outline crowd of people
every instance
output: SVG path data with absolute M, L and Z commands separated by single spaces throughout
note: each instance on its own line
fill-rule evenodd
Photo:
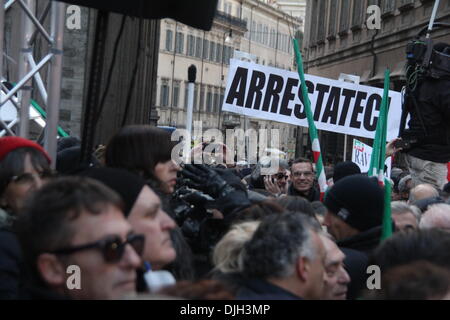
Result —
M 169 132 L 155 127 L 137 125 L 123 128 L 102 148 L 94 152 L 90 163 L 80 163 L 81 145 L 76 138 L 60 138 L 57 159 L 51 159 L 39 144 L 19 137 L 0 137 L 0 299 L 142 299 L 159 297 L 165 299 L 295 300 L 396 299 L 450 299 L 450 184 L 438 185 L 421 183 L 405 169 L 393 168 L 391 172 L 392 198 L 391 204 L 393 236 L 381 242 L 382 225 L 385 208 L 384 190 L 377 180 L 362 173 L 357 165 L 349 161 L 326 168 L 329 187 L 324 199 L 320 197 L 314 164 L 310 159 L 300 158 L 290 161 L 269 156 L 261 158 L 255 167 L 239 162 L 234 165 L 208 164 L 179 164 L 172 158 L 173 142 Z M 374 266 L 380 269 L 379 280 L 368 271 Z M 268 175 L 265 168 L 277 168 Z M 52 161 L 56 162 L 56 171 L 51 170 Z

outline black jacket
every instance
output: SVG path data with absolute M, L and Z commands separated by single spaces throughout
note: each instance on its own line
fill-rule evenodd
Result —
M 263 280 L 255 279 L 243 279 L 243 286 L 239 290 L 236 297 L 236 300 L 301 300 L 301 298 L 286 290 Z
M 450 79 L 445 80 L 443 79 L 439 80 L 427 78 L 422 80 L 417 89 L 415 95 L 423 122 L 422 126 L 419 113 L 412 103 L 412 101 L 408 104 L 411 118 L 408 124 L 410 129 L 405 132 L 404 138 L 412 137 L 419 140 L 418 144 L 413 146 L 407 153 L 419 159 L 440 163 L 446 163 L 450 161 Z M 428 136 L 426 136 L 423 128 L 424 126 L 427 131 Z
M 17 299 L 19 294 L 19 289 L 21 274 L 22 255 L 18 239 L 14 233 L 7 229 L 0 229 L 0 300 L 13 299 Z
M 306 198 L 308 201 L 312 202 L 316 201 L 320 201 L 320 191 L 315 187 L 312 188 L 307 196 L 302 193 L 301 193 L 294 188 L 292 184 L 291 184 L 288 189 L 288 195 L 293 196 L 300 196 Z
M 377 227 L 373 228 L 366 231 L 358 234 L 349 238 L 344 239 L 337 241 L 337 246 L 356 250 L 362 252 L 366 253 L 368 255 L 379 245 L 381 236 L 382 229 L 381 225 Z
M 382 230 L 381 226 L 373 228 L 349 238 L 338 241 L 337 244 L 341 250 L 342 250 L 346 257 L 344 261 L 345 268 L 351 279 L 351 281 L 348 287 L 347 299 L 357 299 L 362 289 L 366 288 L 366 282 L 368 277 L 367 270 L 369 257 L 373 250 L 379 245 Z

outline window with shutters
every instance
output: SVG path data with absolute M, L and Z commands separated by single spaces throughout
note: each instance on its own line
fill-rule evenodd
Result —
M 336 26 L 338 14 L 338 6 L 339 2 L 337 1 L 331 1 L 330 4 L 329 18 L 328 29 L 328 39 L 330 39 L 335 38 L 336 32 Z
M 223 48 L 223 52 L 222 63 L 228 64 L 229 59 L 230 59 L 229 55 L 229 51 L 230 47 L 226 46 Z
M 180 82 L 179 81 L 175 81 L 174 83 L 173 92 L 172 102 L 172 106 L 177 108 L 179 105 L 180 86 Z
M 364 1 L 360 0 L 354 0 L 353 3 L 352 23 L 352 30 L 355 30 L 360 29 L 363 22 L 364 14 Z
M 262 39 L 261 35 L 262 37 L 262 24 L 259 23 L 257 26 L 257 28 L 256 41 L 260 43 L 262 42 L 261 39 Z
M 176 53 L 183 54 L 184 52 L 184 34 L 180 32 L 177 32 L 176 35 L 176 49 L 175 47 Z
M 263 43 L 264 45 L 268 45 L 268 42 L 269 30 L 268 26 L 264 26 L 263 37 Z
M 275 48 L 275 31 L 276 30 L 272 29 L 271 28 L 270 33 L 269 45 L 271 48 Z
M 213 98 L 212 91 L 212 90 L 209 86 L 208 89 L 206 96 L 206 112 L 212 112 L 213 102 L 212 96 Z
M 219 63 L 223 62 L 222 61 L 222 46 L 221 44 L 217 44 L 216 53 L 216 57 L 215 61 Z
M 247 28 L 247 30 L 244 35 L 244 38 L 248 39 L 250 38 L 249 36 L 249 32 L 248 19 L 246 16 L 243 20 L 245 21 L 245 24 Z
M 214 113 L 217 113 L 219 109 L 220 97 L 219 93 L 217 88 L 215 88 L 214 97 Z
M 382 15 L 386 16 L 389 15 L 393 15 L 395 10 L 395 4 L 396 6 L 395 0 L 381 0 L 381 3 Z
M 206 59 L 206 61 L 209 57 L 209 41 L 205 39 L 203 41 L 203 59 Z
M 166 34 L 165 49 L 168 51 L 172 51 L 173 45 L 173 31 L 171 30 L 166 30 Z
M 319 0 L 319 4 L 318 15 L 320 15 L 316 18 L 321 22 L 318 23 L 317 32 L 317 42 L 322 43 L 325 41 L 325 28 L 327 24 L 327 17 L 326 13 L 327 11 L 327 7 L 326 3 L 329 2 L 326 0 Z
M 256 22 L 254 21 L 252 21 L 251 26 L 251 39 L 252 41 L 256 41 L 256 32 L 257 34 L 256 30 L 257 32 L 256 27 Z
M 187 55 L 192 56 L 196 55 L 195 54 L 195 40 L 194 36 L 190 35 L 188 35 L 187 40 L 187 46 L 188 50 L 187 51 Z
M 214 61 L 216 57 L 216 43 L 215 43 L 211 41 L 210 44 L 210 52 L 209 59 L 210 61 Z
M 341 6 L 339 22 L 339 34 L 344 35 L 348 29 L 349 27 L 349 22 L 350 0 L 342 0 L 341 2 Z
M 311 45 L 315 45 L 317 40 L 317 36 L 318 12 L 318 0 L 314 0 L 310 2 L 312 6 L 311 16 L 310 33 L 310 43 Z
M 169 91 L 170 89 L 167 81 L 163 81 L 161 85 L 160 96 L 160 105 L 163 107 L 167 107 L 169 104 Z
M 200 58 L 202 57 L 202 39 L 200 37 L 196 37 L 196 44 L 195 53 L 195 57 Z

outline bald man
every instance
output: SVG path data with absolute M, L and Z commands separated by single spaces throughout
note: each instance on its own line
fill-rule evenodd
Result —
M 408 204 L 412 204 L 416 201 L 417 201 L 429 198 L 434 198 L 439 197 L 439 193 L 438 191 L 433 185 L 429 184 L 419 184 L 410 191 L 409 199 Z

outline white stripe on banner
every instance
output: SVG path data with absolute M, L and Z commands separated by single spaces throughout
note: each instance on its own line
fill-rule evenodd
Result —
M 305 111 L 301 101 L 300 81 L 297 73 L 244 61 L 232 59 L 228 75 L 226 92 L 222 110 L 261 119 L 281 122 L 299 126 L 308 127 Z M 383 89 L 349 83 L 305 74 L 306 83 L 317 129 L 368 138 L 374 138 L 383 94 Z M 401 115 L 401 93 L 393 91 L 389 91 L 390 104 L 387 139 L 391 140 L 397 136 Z

